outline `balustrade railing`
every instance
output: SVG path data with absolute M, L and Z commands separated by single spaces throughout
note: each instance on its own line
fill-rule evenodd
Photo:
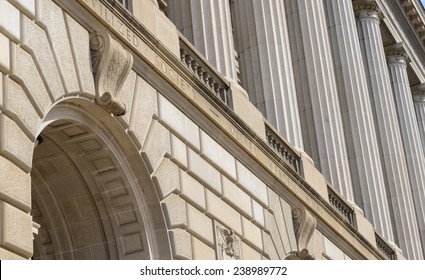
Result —
M 354 211 L 352 207 L 337 193 L 336 193 L 332 187 L 328 185 L 328 196 L 329 202 L 333 209 L 334 209 L 339 213 L 341 217 L 354 227 L 355 227 L 354 216 Z
M 380 252 L 384 254 L 385 257 L 389 260 L 396 260 L 397 258 L 395 250 L 382 238 L 379 234 L 375 232 L 375 236 L 377 247 Z
M 294 151 L 292 147 L 285 141 L 283 137 L 279 136 L 280 135 L 273 130 L 267 122 L 265 126 L 266 128 L 266 135 L 267 141 L 269 145 L 279 156 L 279 157 L 295 171 L 299 174 L 300 172 L 300 157 L 298 153 Z
M 180 36 L 180 47 L 181 61 L 190 69 L 207 88 L 225 104 L 229 107 L 231 107 L 231 102 L 229 86 L 228 84 L 218 71 L 207 62 L 207 60 L 182 36 Z

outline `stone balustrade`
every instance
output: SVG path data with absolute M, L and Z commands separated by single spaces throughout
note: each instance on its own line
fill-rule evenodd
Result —
M 331 187 L 328 184 L 328 194 L 329 202 L 333 209 L 335 209 L 343 218 L 347 222 L 354 227 L 356 227 L 354 220 L 354 211 L 352 207 Z
M 395 251 L 394 250 L 379 234 L 375 232 L 376 245 L 379 251 L 389 260 L 397 260 L 397 256 Z
M 208 88 L 211 93 L 217 97 L 225 104 L 229 107 L 232 107 L 228 82 L 221 75 L 216 69 L 207 62 L 206 58 L 195 49 L 190 42 L 181 35 L 180 38 L 180 46 L 181 60 L 206 87 Z

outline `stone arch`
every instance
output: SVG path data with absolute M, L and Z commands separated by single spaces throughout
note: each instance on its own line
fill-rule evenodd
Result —
M 34 243 L 35 258 L 79 259 L 84 258 L 107 259 L 170 259 L 171 255 L 166 226 L 156 191 L 147 168 L 135 145 L 128 135 L 118 118 L 113 117 L 102 108 L 91 101 L 80 98 L 66 98 L 54 105 L 46 115 L 39 130 L 38 144 L 33 157 L 33 167 L 31 172 L 33 200 L 32 214 L 41 227 Z

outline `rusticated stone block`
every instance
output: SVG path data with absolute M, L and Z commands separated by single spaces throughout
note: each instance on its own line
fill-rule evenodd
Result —
M 238 212 L 210 191 L 206 190 L 207 209 L 207 213 L 214 218 L 219 221 L 237 234 L 241 236 L 242 235 L 241 216 Z
M 3 201 L 0 201 L 0 246 L 5 248 L 26 258 L 31 257 L 33 252 L 32 246 L 33 242 L 32 223 L 32 217 L 28 214 Z
M 237 177 L 238 185 L 251 195 L 254 198 L 264 206 L 268 209 L 268 203 L 267 188 L 265 184 L 256 176 L 242 164 L 237 161 Z
M 240 211 L 245 215 L 252 218 L 252 213 L 251 200 L 250 196 L 247 194 L 228 179 L 222 175 L 221 180 L 222 184 L 223 196 L 222 198 L 229 204 Z
M 157 91 L 150 85 L 138 75 L 137 79 L 135 92 L 134 94 L 129 127 L 129 133 L 133 138 L 136 144 L 141 148 L 144 142 L 153 118 L 157 118 L 158 114 L 158 108 Z
M 201 140 L 201 156 L 203 157 L 213 164 L 220 172 L 225 174 L 231 178 L 234 182 L 236 179 L 236 171 L 235 158 L 227 151 L 207 134 L 201 130 L 200 134 Z
M 199 127 L 185 115 L 176 107 L 164 97 L 160 94 L 158 98 L 159 108 L 159 116 L 160 122 L 172 130 L 181 139 L 192 148 L 196 151 L 200 150 Z
M 161 199 L 163 199 L 172 193 L 180 193 L 180 175 L 179 168 L 172 162 L 168 159 L 164 159 L 161 164 L 155 172 L 153 177 L 156 184 L 160 193 Z
M 142 152 L 150 171 L 153 172 L 158 166 L 164 156 L 169 156 L 171 152 L 170 141 L 170 135 L 169 131 L 160 124 L 158 122 L 154 121 L 151 126 L 144 146 Z
M 0 71 L 4 72 L 4 73 L 8 74 L 10 70 L 10 55 L 9 40 L 7 37 L 0 33 L 0 50 L 2 50 L 0 53 Z
M 258 227 L 248 220 L 246 218 L 242 217 L 242 221 L 243 239 L 252 246 L 256 248 L 259 252 L 263 250 L 263 245 L 261 231 Z
M 191 237 L 189 233 L 188 233 L 184 230 L 172 230 L 174 231 L 170 231 L 170 235 L 171 243 L 173 258 L 176 259 L 184 260 L 188 260 L 192 259 L 192 252 Z
M 35 17 L 35 1 L 37 0 L 7 0 L 11 3 L 22 12 L 27 16 L 34 20 Z
M 26 259 L 22 257 L 5 249 L 0 247 L 0 260 L 24 260 Z
M 205 242 L 210 245 L 214 245 L 213 228 L 212 220 L 206 216 L 198 210 L 191 205 L 187 205 L 187 210 L 188 226 L 187 230 L 197 237 Z
M 32 158 L 34 145 L 32 141 L 25 135 L 15 122 L 10 119 L 4 115 L 0 113 L 0 155 L 3 155 L 12 161 L 22 169 L 29 174 L 32 164 Z
M 241 246 L 242 258 L 244 260 L 262 260 L 262 257 L 260 253 L 245 243 L 243 242 L 241 242 Z
M 213 249 L 209 246 L 196 238 L 192 236 L 191 238 L 192 244 L 192 258 L 195 260 L 215 260 L 216 258 L 216 254 L 214 249 Z
M 206 210 L 205 193 L 205 191 L 204 186 L 195 179 L 188 174 L 186 173 L 182 170 L 180 170 L 180 180 L 181 196 L 194 205 L 204 211 Z
M 168 227 L 172 229 L 177 228 L 187 228 L 187 217 L 186 202 L 181 198 L 177 195 L 173 194 L 165 199 L 162 203 L 168 226 Z
M 3 200 L 29 213 L 31 206 L 31 179 L 29 174 L 25 172 L 7 159 L 1 156 L 0 157 L 0 172 L 1 176 L 0 185 L 0 200 Z
M 20 40 L 20 17 L 19 10 L 17 9 L 6 0 L 0 0 L 0 33 L 3 33 L 12 40 L 18 44 Z
M 207 162 L 193 151 L 189 149 L 188 152 L 188 173 L 195 177 L 207 187 L 217 194 L 221 194 L 221 184 L 220 173 L 215 169 Z
M 175 135 L 171 134 L 171 159 L 184 170 L 187 170 L 188 166 L 187 159 L 187 149 L 185 144 L 179 139 Z
M 67 93 L 79 93 L 79 86 L 74 62 L 71 49 L 70 41 L 68 37 L 68 34 L 62 9 L 56 5 L 53 1 L 38 1 L 37 3 L 39 7 L 36 14 L 36 21 L 46 29 L 51 39 L 52 47 L 57 57 L 58 66 L 64 78 L 64 86 Z

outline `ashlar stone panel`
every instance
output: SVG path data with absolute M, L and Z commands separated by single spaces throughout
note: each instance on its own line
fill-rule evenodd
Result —
M 41 71 L 41 74 L 44 78 L 52 96 L 56 100 L 65 94 L 61 79 L 47 36 L 46 32 L 32 21 L 25 17 L 22 17 L 22 47 L 30 52 L 33 56 Z
M 238 185 L 251 195 L 255 199 L 259 202 L 265 207 L 268 208 L 269 204 L 268 201 L 267 188 L 265 184 L 256 176 L 242 164 L 238 160 L 236 165 L 237 171 L 237 179 Z
M 19 43 L 20 39 L 20 14 L 18 9 L 17 9 L 11 4 L 6 0 L 0 0 L 0 33 L 4 34 L 16 43 Z
M 200 151 L 200 144 L 199 129 L 197 125 L 185 115 L 176 107 L 164 97 L 160 94 L 158 98 L 159 108 L 159 116 L 160 122 L 169 128 L 182 140 L 193 149 L 196 151 Z
M 32 223 L 32 219 L 31 215 L 26 213 L 3 201 L 0 201 L 0 232 L 1 230 L 0 239 L 0 245 L 5 248 L 22 256 L 27 258 L 31 257 L 33 252 L 32 248 L 33 242 Z
M 31 169 L 32 163 L 32 157 L 34 145 L 32 141 L 27 137 L 17 125 L 14 121 L 7 117 L 3 114 L 0 114 L 0 155 L 3 155 L 13 162 L 17 165 L 27 173 L 29 173 Z
M 236 171 L 235 158 L 227 151 L 207 134 L 201 130 L 200 134 L 201 140 L 201 156 L 208 160 L 210 162 L 221 172 L 225 174 L 234 181 L 236 181 Z
M 0 185 L 0 199 L 9 203 L 19 208 L 24 211 L 29 212 L 31 207 L 31 179 L 29 174 L 25 172 L 10 161 L 4 157 L 0 156 L 0 174 L 2 174 Z
M 253 218 L 253 222 L 263 228 L 265 227 L 265 222 L 264 213 L 265 209 L 257 202 L 253 199 L 251 199 L 252 208 Z
M 7 0 L 12 4 L 27 16 L 32 19 L 36 18 L 35 17 L 35 1 L 37 0 Z
M 136 89 L 134 94 L 132 108 L 130 118 L 129 130 L 129 134 L 133 139 L 140 149 L 144 142 L 153 118 L 158 118 L 158 104 L 157 93 L 155 89 L 139 76 L 138 75 L 136 83 Z
M 191 176 L 182 170 L 180 170 L 180 182 L 181 196 L 191 203 L 196 207 L 199 208 L 204 211 L 206 210 L 205 194 L 205 190 L 204 186 Z
M 198 155 L 192 150 L 188 149 L 188 173 L 193 176 L 214 192 L 220 195 L 222 191 L 221 188 L 221 182 L 220 173 L 215 169 L 206 161 Z
M 260 253 L 251 247 L 247 244 L 243 242 L 241 242 L 242 259 L 245 260 L 262 260 L 262 257 Z
M 8 74 L 10 70 L 10 55 L 9 40 L 7 37 L 0 33 L 0 51 L 1 49 L 0 56 L 0 71 L 6 74 Z
M 136 81 L 137 76 L 135 72 L 131 70 L 123 85 L 118 95 L 121 101 L 125 104 L 127 109 L 127 113 L 121 117 L 121 118 L 127 126 L 128 125 L 130 120 L 133 99 L 136 87 L 139 84 Z
M 38 6 L 36 16 L 37 23 L 44 27 L 47 31 L 51 40 L 52 49 L 56 59 L 56 61 L 62 75 L 65 89 L 67 93 L 79 93 L 79 86 L 75 67 L 71 49 L 70 42 L 64 18 L 64 14 L 61 8 L 51 1 L 37 1 Z

